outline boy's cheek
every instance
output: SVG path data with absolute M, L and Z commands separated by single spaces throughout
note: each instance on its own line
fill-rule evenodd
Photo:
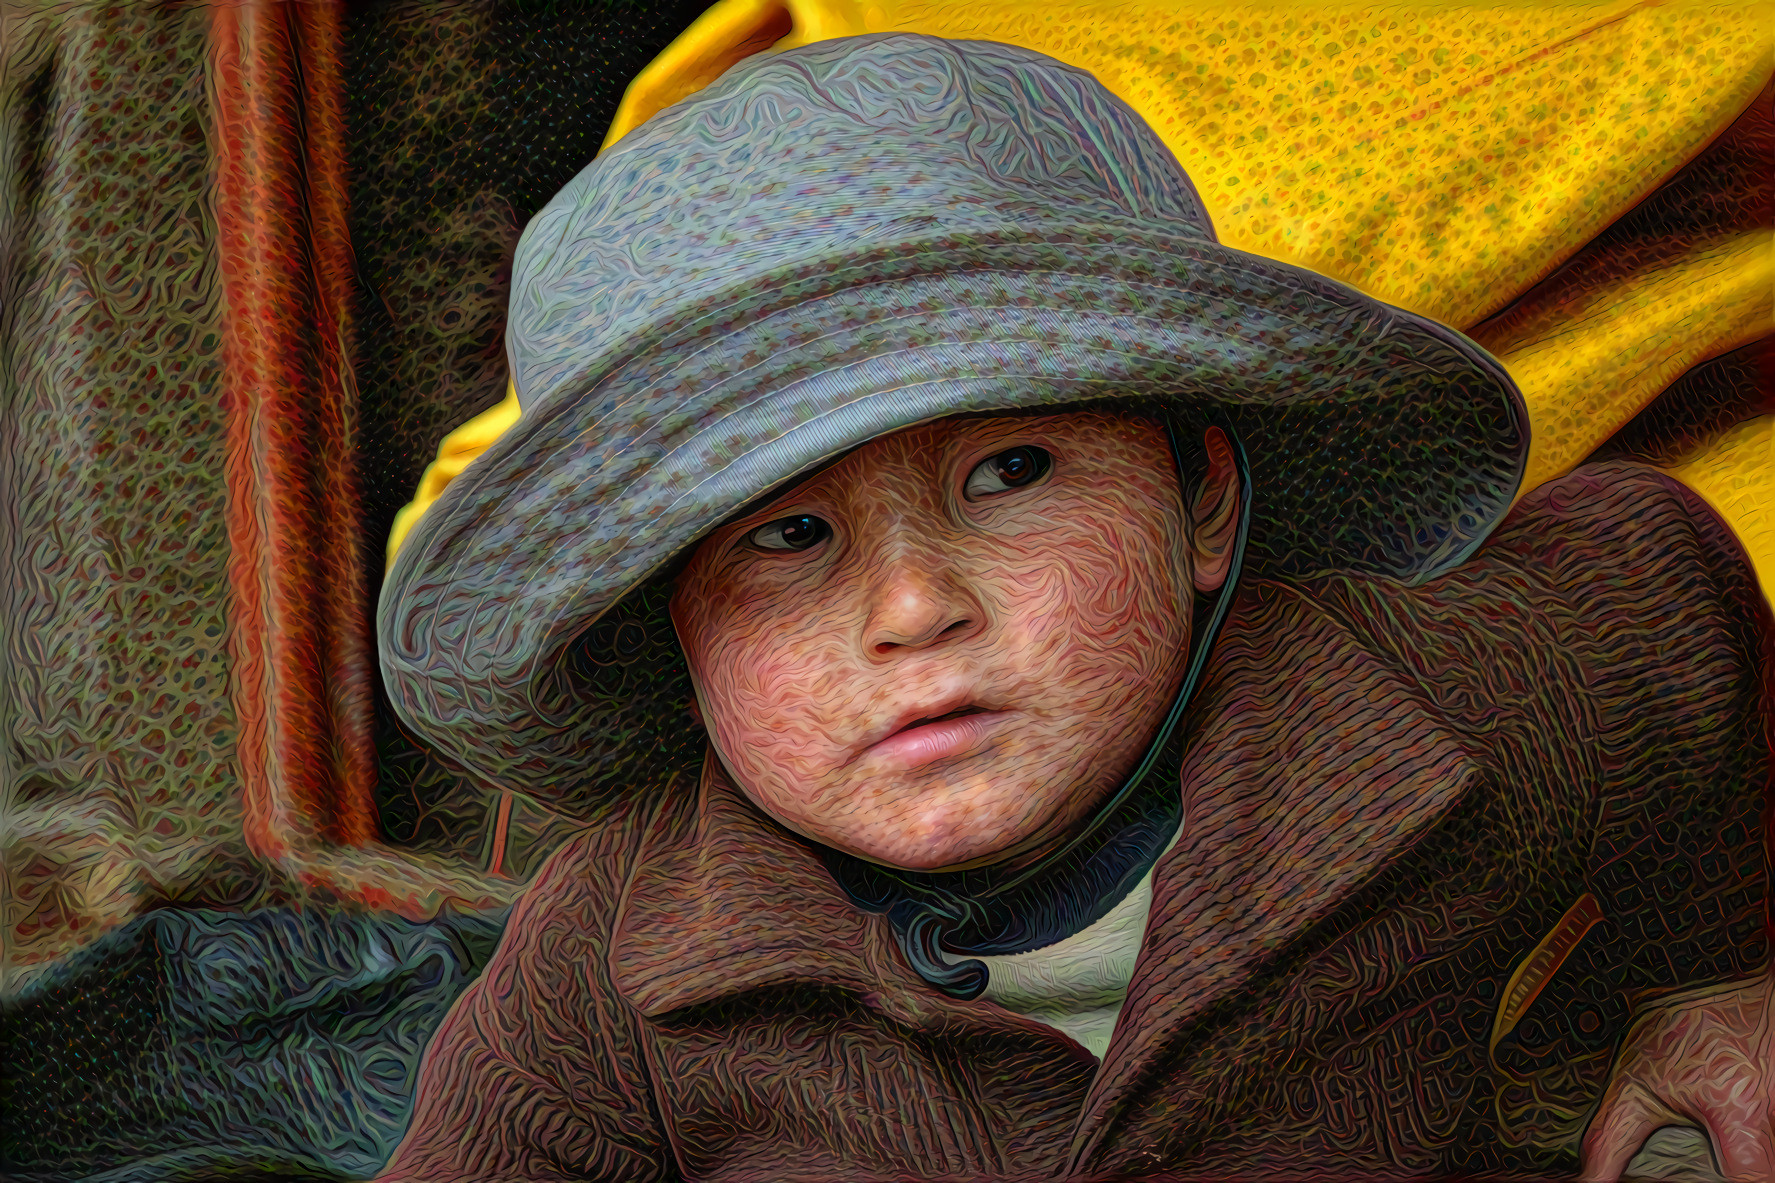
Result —
M 1152 539 L 1119 537 L 1108 540 L 1101 538 L 1074 546 L 1065 560 L 1016 574 L 997 604 L 1006 655 L 1023 655 L 1020 664 L 1046 666 L 1051 672 L 1074 671 L 1074 677 L 1087 678 L 1092 670 L 1125 674 L 1150 668 L 1158 676 L 1176 662 L 1186 637 L 1174 572 L 1164 556 L 1151 553 Z
M 705 704 L 716 721 L 717 737 L 724 754 L 743 759 L 742 753 L 778 764 L 794 765 L 783 772 L 805 774 L 810 763 L 829 757 L 842 738 L 834 733 L 833 721 L 854 717 L 861 705 L 840 677 L 843 666 L 831 646 L 798 644 L 764 635 L 761 644 L 735 645 L 720 654 L 699 679 Z

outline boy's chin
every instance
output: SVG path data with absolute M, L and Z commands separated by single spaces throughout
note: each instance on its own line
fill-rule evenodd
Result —
M 767 814 L 808 840 L 871 863 L 896 870 L 932 874 L 967 870 L 1035 857 L 1065 837 L 1068 829 L 1086 817 L 1099 793 L 1054 794 L 1051 786 L 1065 777 L 1029 777 L 1016 759 L 987 759 L 958 777 L 955 770 L 923 770 L 890 778 L 836 779 L 812 799 L 747 793 Z
M 1053 794 L 1052 785 L 1066 778 L 1028 777 L 1026 768 L 1001 768 L 1002 761 L 977 771 L 972 784 L 938 776 L 931 785 L 909 776 L 910 783 L 877 784 L 873 801 L 858 792 L 835 791 L 828 800 L 852 803 L 845 810 L 820 810 L 822 816 L 801 815 L 800 825 L 779 817 L 785 824 L 818 843 L 886 868 L 932 875 L 1031 860 L 1065 839 L 1073 826 L 1079 826 L 1109 789 L 1077 786 L 1069 793 Z
M 874 839 L 853 834 L 827 844 L 863 860 L 896 870 L 932 874 L 963 871 L 1010 861 L 1041 849 L 1041 834 L 1001 833 L 983 833 L 977 829 L 952 837 L 908 840 L 903 833 Z
M 895 853 L 873 854 L 846 848 L 845 852 L 863 860 L 892 870 L 925 874 L 941 874 L 963 871 L 991 865 L 1003 861 L 1003 856 L 994 854 L 956 861 L 951 855 L 937 855 L 925 857 Z

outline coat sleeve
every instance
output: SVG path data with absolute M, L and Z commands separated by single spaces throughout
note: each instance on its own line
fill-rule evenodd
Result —
M 622 824 L 607 825 L 558 851 L 517 906 L 492 962 L 452 1009 L 424 1055 L 411 1125 L 379 1180 L 433 1183 L 589 1179 L 606 1183 L 638 1183 L 672 1176 L 670 1154 L 655 1108 L 636 1018 L 611 986 L 608 965 L 609 934 L 620 902 L 625 832 L 633 833 Z
M 1600 900 L 1610 935 L 1632 954 L 1616 972 L 1634 977 L 1631 990 L 1668 989 L 1755 973 L 1765 964 L 1765 800 L 1775 763 L 1771 747 L 1775 626 L 1744 549 L 1702 498 L 1668 475 L 1635 462 L 1592 462 L 1529 493 L 1468 564 L 1417 589 L 1387 592 L 1377 580 L 1350 586 L 1346 619 L 1414 678 L 1425 699 L 1467 736 L 1509 804 L 1515 851 L 1533 850 L 1548 869 L 1564 857 L 1584 866 L 1583 890 Z M 1548 845 L 1557 835 L 1571 847 L 1562 856 Z M 1554 901 L 1554 915 L 1574 901 Z

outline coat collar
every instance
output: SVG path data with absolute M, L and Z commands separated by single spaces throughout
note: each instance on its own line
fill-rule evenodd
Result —
M 1155 868 L 1152 909 L 1127 1001 L 1074 1133 L 1074 1166 L 1097 1165 L 1129 1102 L 1161 1072 L 1160 1060 L 1189 1037 L 1193 1021 L 1248 982 L 1276 953 L 1411 847 L 1464 796 L 1483 770 L 1470 752 L 1408 680 L 1305 594 L 1272 583 L 1249 597 L 1221 640 L 1182 775 L 1185 821 L 1180 839 Z M 1167 1121 L 1187 1123 L 1187 1114 L 1168 1111 Z
M 1460 740 L 1402 676 L 1308 598 L 1281 585 L 1266 584 L 1244 593 L 1225 630 L 1191 720 L 1193 735 L 1183 774 L 1185 821 L 1181 837 L 1156 867 L 1147 935 L 1119 1024 L 1073 1133 L 1073 1162 L 1089 1165 L 1152 1069 L 1209 1007 L 1248 980 L 1266 960 L 1414 843 L 1462 796 L 1481 770 Z M 884 919 L 852 908 L 814 852 L 746 802 L 711 757 L 693 800 L 667 810 L 645 838 L 611 950 L 614 984 L 631 1006 L 648 1018 L 743 992 L 797 982 L 847 986 L 903 1023 L 925 1027 L 956 1021 L 1027 1030 L 1037 1026 L 991 1003 L 954 1001 L 921 981 L 901 958 Z
M 648 1018 L 753 990 L 796 983 L 818 983 L 855 989 L 872 1006 L 911 1027 L 932 1027 L 956 1020 L 1026 1030 L 1033 1024 L 985 1002 L 960 1002 L 931 989 L 903 961 L 884 917 L 860 912 L 845 897 L 813 850 L 763 814 L 739 793 L 711 752 L 693 801 L 667 811 L 645 837 L 612 944 L 612 974 L 617 990 L 634 1009 Z
M 711 752 L 689 808 L 668 809 L 645 838 L 616 933 L 612 962 L 616 987 L 641 1014 L 651 1017 L 730 994 L 795 980 L 809 979 L 865 987 L 877 969 L 868 954 L 874 918 L 852 908 L 825 874 L 813 852 L 764 817 L 736 792 Z

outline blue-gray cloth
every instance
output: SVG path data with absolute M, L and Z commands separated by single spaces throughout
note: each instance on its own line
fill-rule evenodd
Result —
M 409 1118 L 420 1055 L 451 1003 L 481 970 L 498 940 L 507 912 L 441 917 L 428 923 L 338 911 L 278 909 L 239 914 L 207 910 L 166 910 L 148 914 L 95 942 L 0 1010 L 5 1045 L 0 1077 L 0 1176 L 18 1183 L 47 1183 L 51 1180 L 343 1179 L 371 1176 L 394 1150 Z

